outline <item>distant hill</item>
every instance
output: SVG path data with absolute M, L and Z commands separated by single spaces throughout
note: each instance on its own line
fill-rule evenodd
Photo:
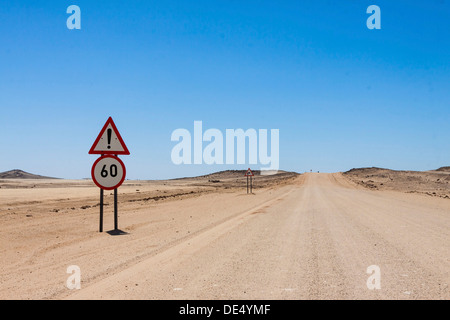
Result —
M 421 171 L 401 170 L 394 170 L 382 168 L 374 167 L 369 167 L 365 168 L 354 168 L 344 173 L 347 174 L 357 174 L 355 173 L 362 174 L 374 174 L 385 173 L 392 172 L 390 173 L 401 172 L 411 172 L 409 173 L 416 172 L 423 172 Z M 430 170 L 428 171 L 443 172 L 450 172 L 450 166 L 446 166 L 435 170 Z
M 55 179 L 57 178 L 48 177 L 37 175 L 32 174 L 21 170 L 15 169 L 16 170 L 12 170 L 5 172 L 0 173 L 0 179 Z
M 222 179 L 239 178 L 243 178 L 247 170 L 224 170 L 226 171 L 221 171 L 205 175 L 193 177 L 178 178 L 173 180 L 190 179 L 203 179 L 207 178 L 214 179 Z M 291 172 L 287 172 L 279 169 L 277 174 L 273 175 L 278 177 L 284 175 L 297 175 L 297 173 Z M 262 175 L 260 170 L 252 170 L 253 174 L 256 176 Z M 266 176 L 271 178 L 271 175 Z
M 382 168 L 374 167 L 366 167 L 364 168 L 354 168 L 346 172 L 343 173 L 346 174 L 376 174 L 382 172 L 387 172 L 391 171 L 394 172 L 394 170 Z
M 359 185 L 372 190 L 391 190 L 400 191 L 408 193 L 415 193 L 450 199 L 450 167 L 444 167 L 436 170 L 420 171 L 405 171 L 385 169 L 372 167 L 373 168 L 365 168 L 353 169 L 343 173 L 343 175 Z

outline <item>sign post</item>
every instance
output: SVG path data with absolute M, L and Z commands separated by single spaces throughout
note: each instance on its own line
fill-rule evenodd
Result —
M 100 189 L 100 215 L 99 228 L 99 232 L 103 232 L 103 206 L 104 190 L 102 189 Z
M 247 195 L 249 192 L 249 185 L 250 187 L 250 192 L 252 195 L 252 178 L 254 175 L 250 168 L 248 168 L 248 169 L 245 174 L 245 175 L 247 178 Z M 249 177 L 250 179 L 250 185 L 249 182 Z
M 114 230 L 118 231 L 118 189 L 124 181 L 126 176 L 126 169 L 124 164 L 118 157 L 119 154 L 125 155 L 129 155 L 130 153 L 124 142 L 111 117 L 107 121 L 91 148 L 88 154 L 98 154 L 102 156 L 93 163 L 91 174 L 93 181 L 100 189 L 100 211 L 99 232 L 103 232 L 103 206 L 104 190 L 114 190 Z
M 114 191 L 114 230 L 118 230 L 118 209 L 117 188 L 115 188 Z

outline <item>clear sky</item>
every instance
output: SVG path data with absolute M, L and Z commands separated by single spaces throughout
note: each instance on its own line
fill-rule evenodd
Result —
M 0 172 L 17 168 L 37 174 L 76 179 L 90 176 L 90 169 L 97 156 L 88 155 L 88 151 L 108 117 L 112 116 L 131 153 L 121 157 L 127 166 L 129 179 L 158 179 L 197 175 L 219 170 L 235 169 L 239 166 L 173 165 L 170 153 L 175 144 L 169 139 L 176 128 L 185 128 L 193 132 L 194 121 L 202 120 L 204 129 L 280 129 L 280 169 L 302 172 L 311 169 L 328 172 L 343 171 L 356 167 L 377 166 L 395 169 L 426 170 L 450 164 L 450 0 L 410 1 L 375 0 L 317 1 L 209 1 L 165 1 L 9 0 L 0 2 Z M 81 30 L 68 30 L 66 8 L 73 3 L 81 8 Z M 368 30 L 366 8 L 373 3 L 381 8 L 381 30 Z

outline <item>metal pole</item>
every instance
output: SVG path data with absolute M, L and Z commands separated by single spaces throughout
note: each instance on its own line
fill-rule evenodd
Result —
M 249 178 L 247 175 L 247 195 L 249 192 Z
M 252 195 L 252 176 L 250 176 L 250 192 Z
M 103 232 L 103 206 L 104 190 L 102 189 L 100 189 L 100 215 L 99 228 L 99 232 Z
M 118 230 L 118 209 L 117 192 L 118 194 L 117 189 L 114 189 L 114 226 L 115 230 Z

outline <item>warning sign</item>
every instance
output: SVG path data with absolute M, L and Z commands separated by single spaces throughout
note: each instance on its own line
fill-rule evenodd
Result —
M 90 150 L 88 154 L 99 154 L 106 155 L 110 154 L 119 155 L 129 155 L 130 153 L 121 136 L 112 118 L 110 117 L 105 124 Z
M 248 168 L 247 173 L 246 171 L 245 176 L 254 176 L 254 175 L 250 168 Z

